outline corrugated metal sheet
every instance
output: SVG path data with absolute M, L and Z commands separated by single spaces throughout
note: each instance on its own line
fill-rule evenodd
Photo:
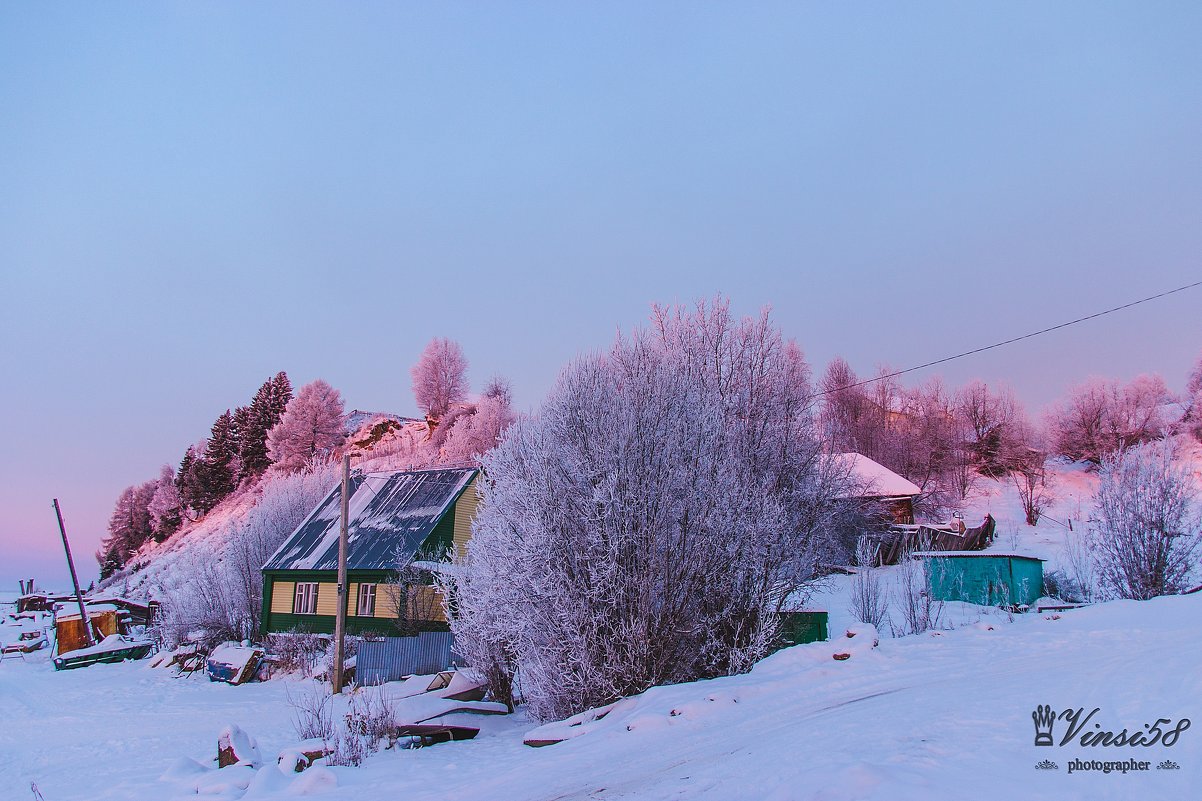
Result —
M 387 570 L 395 568 L 401 558 L 414 555 L 478 471 L 474 469 L 444 469 L 424 471 L 383 473 L 352 476 L 349 504 L 348 570 Z M 267 570 L 336 570 L 337 562 L 341 487 L 337 486 L 313 511 L 263 567 Z
M 451 632 L 424 632 L 412 637 L 390 637 L 380 641 L 368 641 L 359 644 L 356 659 L 356 682 L 365 685 L 375 685 L 400 679 L 407 675 L 435 673 L 462 661 L 453 651 L 453 640 Z
M 1043 593 L 1043 559 L 1010 554 L 933 552 L 923 554 L 929 589 L 933 598 L 942 601 L 962 601 L 982 605 L 1033 604 Z

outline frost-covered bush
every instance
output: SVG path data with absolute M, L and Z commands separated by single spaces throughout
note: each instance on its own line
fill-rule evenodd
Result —
M 269 634 L 265 639 L 265 645 L 269 653 L 276 659 L 279 670 L 283 673 L 299 673 L 307 677 L 313 676 L 319 666 L 325 663 L 329 649 L 329 637 L 310 632 L 295 631 Z
M 943 611 L 943 602 L 934 600 L 927 587 L 928 581 L 924 563 L 907 552 L 900 556 L 894 579 L 893 602 L 901 619 L 896 625 L 890 620 L 891 630 L 895 637 L 921 633 L 939 627 Z
M 1098 592 L 1098 582 L 1095 562 L 1090 536 L 1086 533 L 1076 530 L 1065 533 L 1063 552 L 1065 570 L 1081 602 L 1089 603 L 1093 601 Z
M 215 644 L 222 641 L 256 638 L 260 631 L 262 603 L 262 566 L 337 481 L 336 466 L 323 464 L 299 473 L 269 473 L 262 481 L 259 499 L 242 520 L 232 525 L 225 533 L 221 550 L 215 554 L 195 552 L 173 572 L 182 579 L 181 583 L 157 594 L 164 599 L 159 625 L 160 633 L 168 645 L 188 639 Z
M 1174 463 L 1174 450 L 1172 441 L 1162 441 L 1133 448 L 1110 455 L 1103 460 L 1095 501 L 1098 519 L 1092 542 L 1100 583 L 1106 591 L 1121 598 L 1147 599 L 1185 590 L 1198 563 L 1199 520 L 1194 507 L 1197 491 L 1191 471 Z
M 515 423 L 499 447 L 484 459 L 486 477 L 468 555 L 448 596 L 457 646 L 472 665 L 492 675 L 520 663 L 523 689 L 535 718 L 556 719 L 662 684 L 745 671 L 768 651 L 776 633 L 777 612 L 832 550 L 828 522 L 840 489 L 814 435 L 809 372 L 798 347 L 782 338 L 766 315 L 735 321 L 720 303 L 693 313 L 657 309 L 652 330 L 619 339 L 607 353 L 580 358 L 566 369 L 537 416 Z
M 155 625 L 156 635 L 166 647 L 173 647 L 184 642 L 196 643 L 206 653 L 225 641 L 240 641 L 248 635 L 248 624 L 243 618 L 237 604 L 231 600 L 235 590 L 230 575 L 223 565 L 203 555 L 193 554 L 176 563 L 176 574 L 184 577 L 184 583 L 171 591 L 157 593 L 163 600 Z
M 868 623 L 880 630 L 887 619 L 889 610 L 888 591 L 879 569 L 873 567 L 874 555 L 871 543 L 867 538 L 862 538 L 856 549 L 857 569 L 851 580 L 850 606 L 849 611 L 854 618 L 864 623 Z
M 356 687 L 352 692 L 346 717 L 347 731 L 364 739 L 371 751 L 377 750 L 381 740 L 387 740 L 390 745 L 395 742 L 395 705 L 390 699 L 383 686 L 378 687 Z
M 293 710 L 292 718 L 295 731 L 299 739 L 321 739 L 328 742 L 335 736 L 335 729 L 333 714 L 333 697 L 323 685 L 311 684 L 295 690 L 285 686 L 286 699 Z
M 1066 570 L 1052 570 L 1044 573 L 1042 595 L 1046 597 L 1055 598 L 1074 603 L 1085 601 L 1084 594 L 1075 579 Z

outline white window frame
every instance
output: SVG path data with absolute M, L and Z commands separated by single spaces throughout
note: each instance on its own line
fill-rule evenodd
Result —
M 357 616 L 372 617 L 375 615 L 377 597 L 377 583 L 360 583 L 358 587 L 357 610 Z
M 316 614 L 317 610 L 318 582 L 298 582 L 295 587 L 293 613 L 298 614 L 311 615 Z

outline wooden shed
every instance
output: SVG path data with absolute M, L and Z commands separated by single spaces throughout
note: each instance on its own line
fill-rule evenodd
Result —
M 347 571 L 347 632 L 352 633 L 396 633 L 400 621 L 417 631 L 448 631 L 440 596 L 431 581 L 400 583 L 398 569 L 405 560 L 434 561 L 465 553 L 477 504 L 476 482 L 480 471 L 474 467 L 417 471 L 402 471 L 353 475 L 350 484 Z M 337 611 L 337 568 L 341 491 L 340 484 L 313 510 L 263 567 L 263 633 L 302 631 L 333 633 Z
M 890 522 L 896 524 L 914 524 L 913 500 L 923 492 L 916 484 L 862 454 L 851 452 L 838 454 L 833 457 L 839 468 L 846 471 L 850 480 L 850 488 L 845 498 L 874 503 L 887 515 Z
M 1043 595 L 1043 560 L 1033 556 L 982 551 L 931 551 L 914 553 L 913 557 L 923 559 L 928 589 L 935 601 L 960 601 L 989 606 L 1030 606 Z
M 66 605 L 55 614 L 55 629 L 58 654 L 63 654 L 90 646 L 78 605 Z M 106 603 L 96 604 L 85 604 L 92 628 L 93 640 L 99 642 L 109 635 L 129 633 L 126 617 L 116 605 Z

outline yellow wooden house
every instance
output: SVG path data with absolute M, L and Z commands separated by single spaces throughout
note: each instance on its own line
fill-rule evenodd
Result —
M 347 632 L 395 634 L 399 627 L 411 630 L 447 630 L 447 624 L 438 592 L 431 582 L 402 581 L 402 568 L 411 562 L 446 560 L 465 553 L 478 501 L 477 486 L 480 470 L 472 468 L 354 474 L 350 482 L 347 573 Z M 264 633 L 298 631 L 333 633 L 337 604 L 337 569 L 341 498 L 340 484 L 311 512 L 263 567 L 263 603 L 262 628 Z

